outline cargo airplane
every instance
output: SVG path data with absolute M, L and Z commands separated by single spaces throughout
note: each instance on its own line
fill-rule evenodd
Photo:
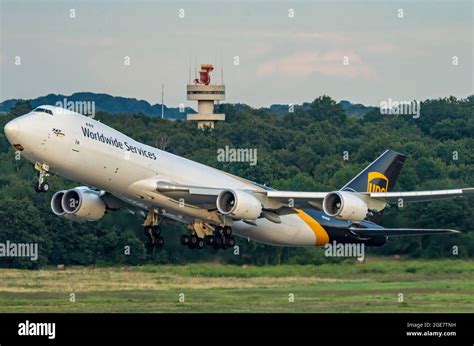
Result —
M 436 200 L 474 194 L 474 188 L 427 191 L 393 192 L 394 187 L 406 157 L 388 149 L 340 189 L 328 192 L 309 192 L 279 191 L 199 163 L 189 160 L 141 143 L 100 122 L 75 112 L 52 106 L 41 106 L 7 123 L 4 128 L 7 139 L 25 158 L 34 163 L 40 177 L 35 185 L 36 192 L 47 192 L 50 188 L 46 179 L 51 172 L 86 185 L 58 191 L 52 196 L 51 207 L 54 214 L 74 221 L 93 221 L 101 219 L 107 211 L 126 209 L 144 217 L 144 232 L 154 246 L 163 246 L 164 240 L 160 233 L 160 222 L 167 218 L 188 224 L 189 234 L 181 235 L 181 243 L 186 247 L 201 249 L 207 245 L 221 250 L 235 245 L 235 235 L 267 244 L 294 247 L 324 245 L 331 242 L 364 244 L 368 246 L 382 246 L 390 236 L 406 236 L 460 233 L 455 230 L 441 229 L 385 228 L 375 223 L 387 206 L 402 201 L 406 203 Z

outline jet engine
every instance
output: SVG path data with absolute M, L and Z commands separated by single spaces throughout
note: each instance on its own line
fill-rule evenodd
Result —
M 99 195 L 99 192 L 85 187 L 78 187 L 73 189 L 59 191 L 54 194 L 51 200 L 51 208 L 54 214 L 62 217 L 76 221 L 96 221 L 102 218 L 106 210 L 106 205 Z
M 224 190 L 218 195 L 216 203 L 218 209 L 221 214 L 226 215 L 232 216 L 234 218 L 248 220 L 253 220 L 259 217 L 262 211 L 262 207 L 261 203 L 257 198 L 250 194 L 240 190 Z
M 350 221 L 357 222 L 361 221 L 365 219 L 368 213 L 368 208 L 367 204 L 353 193 L 345 191 L 335 191 L 337 192 L 332 192 L 326 195 L 323 201 L 323 209 L 326 214 L 333 217 Z

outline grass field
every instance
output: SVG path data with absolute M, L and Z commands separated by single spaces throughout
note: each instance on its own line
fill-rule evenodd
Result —
M 68 267 L 63 272 L 53 268 L 35 271 L 7 269 L 0 269 L 0 312 L 474 312 L 474 261 L 449 260 L 439 261 L 424 261 L 369 258 L 364 264 L 348 263 L 301 266 L 297 265 L 267 266 L 262 267 L 213 264 L 191 264 L 182 266 L 166 265 L 149 265 L 130 267 Z M 70 301 L 71 293 L 75 294 L 75 302 Z M 180 294 L 184 294 L 184 302 L 179 302 Z M 399 293 L 403 294 L 403 302 L 399 302 Z M 289 301 L 290 295 L 294 295 L 294 302 Z

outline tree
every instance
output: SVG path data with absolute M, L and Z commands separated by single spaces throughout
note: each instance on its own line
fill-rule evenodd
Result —
M 155 145 L 182 156 L 278 189 L 306 191 L 331 191 L 339 188 L 389 147 L 408 155 L 396 188 L 400 190 L 438 189 L 474 186 L 474 156 L 472 134 L 474 123 L 473 97 L 463 100 L 450 97 L 423 101 L 421 118 L 417 120 L 409 117 L 384 116 L 376 109 L 371 110 L 362 118 L 347 117 L 339 104 L 327 96 L 321 96 L 305 107 L 296 107 L 294 113 L 278 114 L 266 109 L 257 110 L 243 105 L 219 105 L 227 117 L 226 122 L 220 122 L 213 131 L 199 131 L 193 122 L 171 121 L 139 114 L 110 114 L 98 111 L 96 119 L 149 145 Z M 102 264 L 185 263 L 192 261 L 220 261 L 228 263 L 321 263 L 328 260 L 321 256 L 321 249 L 277 248 L 238 238 L 241 255 L 235 256 L 232 251 L 190 251 L 179 244 L 179 236 L 187 231 L 185 225 L 168 220 L 161 225 L 166 245 L 155 252 L 147 251 L 140 218 L 121 211 L 108 213 L 98 222 L 76 223 L 58 217 L 51 213 L 49 205 L 51 194 L 35 194 L 31 187 L 37 178 L 31 164 L 24 159 L 16 160 L 14 151 L 0 130 L 0 218 L 0 243 L 7 240 L 39 242 L 41 259 L 34 263 L 28 260 L 0 258 L 0 266 L 8 266 L 33 268 L 48 264 Z M 396 228 L 401 227 L 451 228 L 466 231 L 474 230 L 474 199 L 467 198 L 441 202 L 421 203 L 386 209 L 382 222 L 384 226 Z M 374 251 L 379 254 L 402 254 L 421 257 L 451 257 L 452 246 L 459 246 L 460 256 L 474 256 L 474 233 L 455 236 L 390 238 L 385 246 Z M 218 162 L 216 149 L 225 147 L 257 149 L 257 163 L 254 167 L 245 162 Z M 32 107 L 23 101 L 9 114 L 0 118 L 1 127 L 15 116 L 28 112 Z M 67 189 L 80 184 L 57 176 L 50 176 L 52 189 Z M 345 151 L 349 154 L 349 160 L 342 160 Z M 126 245 L 131 251 L 126 254 Z
M 310 113 L 312 117 L 316 120 L 324 120 L 326 119 L 334 123 L 339 125 L 343 123 L 346 119 L 346 115 L 344 110 L 341 105 L 337 103 L 327 95 L 323 95 L 315 99 L 311 104 L 310 109 Z
M 16 257 L 0 257 L 0 265 L 5 267 L 28 268 L 37 268 L 48 263 L 52 249 L 51 230 L 47 228 L 38 210 L 31 201 L 25 198 L 17 199 L 2 195 L 0 198 L 0 219 L 2 222 L 0 225 L 0 243 L 5 244 L 30 244 L 37 247 L 38 251 L 38 257 L 36 261 L 34 258 Z

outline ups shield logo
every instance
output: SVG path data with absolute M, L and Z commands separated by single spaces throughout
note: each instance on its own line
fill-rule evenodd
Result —
M 384 174 L 377 172 L 369 172 L 368 175 L 367 192 L 387 192 L 388 188 L 388 179 Z

